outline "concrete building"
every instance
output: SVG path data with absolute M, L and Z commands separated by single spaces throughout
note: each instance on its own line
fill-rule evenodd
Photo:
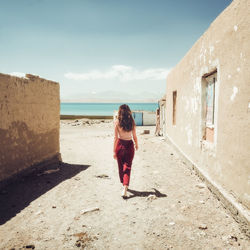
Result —
M 250 0 L 234 0 L 215 20 L 174 69 L 170 73 L 167 78 L 166 103 L 166 136 L 179 150 L 205 179 L 210 187 L 224 202 L 235 216 L 244 215 L 246 224 L 249 223 L 250 193 Z
M 0 185 L 14 175 L 24 171 L 27 171 L 33 167 L 42 166 L 46 164 L 58 162 L 60 160 L 59 141 L 60 111 L 60 107 L 59 84 L 55 82 L 46 80 L 32 75 L 28 75 L 24 78 L 15 77 L 10 75 L 0 74 Z

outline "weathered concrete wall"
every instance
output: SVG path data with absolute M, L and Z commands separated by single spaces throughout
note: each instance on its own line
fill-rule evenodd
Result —
M 26 78 L 20 78 L 4 74 L 0 74 L 0 182 L 21 171 L 37 164 L 60 158 L 59 149 L 59 139 L 60 109 L 59 84 L 55 82 L 45 80 L 35 76 L 30 75 L 26 75 Z
M 215 20 L 204 34 L 194 45 L 177 66 L 172 70 L 167 79 L 166 102 L 166 133 L 169 139 L 179 148 L 182 153 L 220 187 L 233 197 L 238 202 L 242 203 L 245 207 L 250 208 L 250 87 L 250 0 L 234 0 L 228 8 L 223 11 L 219 17 Z M 215 85 L 214 142 L 208 142 L 203 139 L 202 103 L 204 98 L 202 88 L 202 77 L 217 69 L 217 81 Z M 176 125 L 172 125 L 173 115 L 173 91 L 177 91 L 176 110 Z
M 146 126 L 151 126 L 156 124 L 156 116 L 155 112 L 143 111 L 143 125 Z

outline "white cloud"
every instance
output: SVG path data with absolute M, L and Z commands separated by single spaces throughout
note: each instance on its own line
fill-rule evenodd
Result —
M 170 69 L 162 68 L 151 68 L 143 70 L 140 71 L 130 66 L 122 65 L 113 65 L 109 70 L 105 71 L 93 70 L 88 72 L 82 73 L 74 73 L 70 72 L 65 74 L 64 76 L 68 79 L 77 80 L 102 80 L 117 79 L 122 81 L 141 80 L 161 80 L 166 79 L 167 76 L 170 71 Z
M 13 72 L 9 73 L 10 75 L 20 77 L 25 78 L 25 75 L 27 74 L 20 72 Z

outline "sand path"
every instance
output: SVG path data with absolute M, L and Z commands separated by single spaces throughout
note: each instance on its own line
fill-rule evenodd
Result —
M 133 164 L 129 199 L 123 200 L 120 196 L 121 191 L 116 162 L 112 159 L 113 135 L 112 123 L 104 123 L 89 125 L 78 123 L 62 122 L 61 131 L 61 151 L 64 164 L 52 167 L 56 171 L 35 173 L 22 179 L 11 186 L 5 188 L 0 195 L 2 219 L 0 227 L 0 249 L 17 249 L 27 246 L 37 249 L 169 249 L 247 249 L 249 242 L 244 234 L 240 232 L 239 226 L 226 211 L 221 204 L 209 191 L 206 186 L 200 185 L 201 181 L 195 174 L 181 159 L 178 154 L 168 142 L 153 136 L 154 127 L 148 127 L 152 132 L 148 135 L 139 135 L 146 128 L 138 127 L 139 149 L 135 156 Z

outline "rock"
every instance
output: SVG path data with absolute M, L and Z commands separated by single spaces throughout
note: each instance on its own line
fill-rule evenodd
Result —
M 200 183 L 195 186 L 201 189 L 206 188 L 206 185 L 204 183 Z
M 78 247 L 81 247 L 81 243 L 78 241 L 74 244 Z
M 176 224 L 174 223 L 176 222 L 170 222 L 169 225 L 171 225 L 171 226 Z
M 199 203 L 204 204 L 206 203 L 202 200 L 200 200 Z
M 53 204 L 52 208 L 56 208 L 55 204 L 54 206 Z
M 199 229 L 204 230 L 208 229 L 207 228 L 207 225 L 203 224 L 202 223 L 199 227 Z
M 32 245 L 26 245 L 25 248 L 28 248 L 35 249 L 35 245 L 31 244 Z
M 109 176 L 105 174 L 100 174 L 102 175 L 96 175 L 96 178 L 104 178 L 108 179 L 109 177 Z
M 73 178 L 77 181 L 78 181 L 82 178 L 78 177 Z
M 235 236 L 230 236 L 230 238 L 228 239 L 234 240 L 236 243 L 238 240 L 239 239 Z
M 145 199 L 151 201 L 157 199 L 156 195 L 151 195 L 153 194 L 150 195 Z
M 40 209 L 39 211 L 35 213 L 35 215 L 39 215 L 43 213 L 42 212 Z
M 37 174 L 37 176 L 41 176 L 42 175 L 54 173 L 59 171 L 61 169 L 58 168 L 56 169 L 52 169 L 44 171 L 43 173 Z
M 98 211 L 101 210 L 97 207 L 89 209 L 81 210 L 81 213 L 82 215 L 90 212 Z
M 39 78 L 39 76 L 38 75 L 26 74 L 25 77 L 31 79 L 29 80 L 34 80 Z

